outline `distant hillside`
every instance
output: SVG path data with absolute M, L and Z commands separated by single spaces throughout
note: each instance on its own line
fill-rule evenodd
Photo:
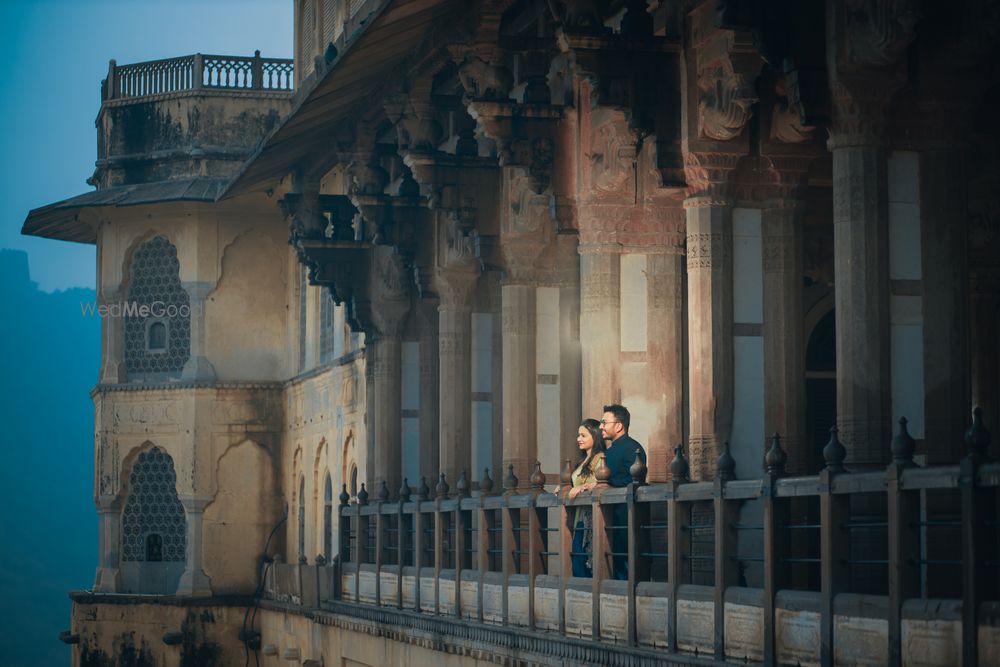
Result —
M 0 662 L 4 667 L 69 665 L 69 649 L 58 640 L 58 631 L 69 628 L 70 608 L 67 591 L 92 586 L 97 560 L 97 521 L 93 498 L 93 405 L 88 394 L 97 381 L 100 356 L 100 319 L 81 315 L 80 302 L 94 302 L 95 290 L 79 288 L 51 293 L 41 292 L 30 278 L 26 253 L 0 249 L 0 332 L 0 404 L 3 408 L 3 427 L 0 431 L 0 447 L 5 459 L 0 467 L 0 498 L 3 502 L 3 547 L 0 551 L 0 622 L 5 640 Z

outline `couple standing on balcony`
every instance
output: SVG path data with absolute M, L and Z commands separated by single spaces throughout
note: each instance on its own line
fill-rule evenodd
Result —
M 585 458 L 572 473 L 572 486 L 567 496 L 572 499 L 582 492 L 589 492 L 597 483 L 596 471 L 603 465 L 610 469 L 608 484 L 613 487 L 624 487 L 632 481 L 629 469 L 639 456 L 645 464 L 646 455 L 642 446 L 628 435 L 630 416 L 629 410 L 620 404 L 604 405 L 602 420 L 584 419 L 578 429 L 577 443 Z M 590 507 L 577 507 L 573 523 L 573 539 L 571 553 L 572 571 L 573 577 L 592 577 L 593 545 L 592 511 Z M 627 565 L 628 531 L 623 529 L 612 530 L 611 540 L 612 564 L 612 578 L 622 580 L 627 579 Z M 627 504 L 620 503 L 612 506 L 612 527 L 617 528 L 627 527 Z

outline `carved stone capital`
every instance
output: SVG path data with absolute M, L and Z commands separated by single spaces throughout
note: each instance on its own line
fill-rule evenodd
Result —
M 736 168 L 741 155 L 736 153 L 708 152 L 687 152 L 684 156 L 684 165 L 688 188 L 688 200 L 685 200 L 685 207 L 707 205 L 720 205 L 719 201 L 728 203 L 731 195 L 731 175 Z M 699 200 L 692 202 L 691 198 Z
M 919 0 L 838 0 L 833 3 L 833 26 L 836 31 L 838 59 L 844 66 L 855 68 L 883 68 L 895 66 L 899 62 L 915 35 L 915 26 L 920 17 Z
M 726 266 L 730 262 L 731 252 L 731 240 L 727 235 L 721 233 L 696 233 L 688 235 L 686 241 L 687 267 L 689 271 L 700 269 L 705 269 L 709 270 Z
M 436 271 L 434 283 L 440 298 L 440 309 L 466 311 L 471 308 L 472 300 L 481 270 L 478 264 L 458 267 L 440 268 Z
M 831 84 L 831 89 L 833 104 L 833 116 L 827 143 L 829 149 L 863 146 L 883 146 L 887 140 L 886 128 L 888 109 L 892 94 L 902 84 L 901 80 L 872 76 L 861 79 L 856 79 L 848 83 L 836 81 Z
M 557 126 L 563 115 L 562 108 L 547 105 L 506 103 L 483 101 L 470 101 L 467 108 L 482 133 L 497 142 L 500 166 L 514 166 L 523 168 L 529 177 L 532 191 L 540 193 L 548 187 L 551 180 L 556 143 Z
M 370 319 L 375 328 L 375 333 L 382 336 L 397 337 L 401 334 L 401 329 L 410 305 L 410 285 L 412 280 L 403 258 L 395 247 L 379 245 L 372 248 L 369 299 L 371 304 Z

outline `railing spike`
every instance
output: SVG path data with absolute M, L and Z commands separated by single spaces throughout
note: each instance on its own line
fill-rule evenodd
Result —
M 983 412 L 981 407 L 977 406 L 973 409 L 972 416 L 972 422 L 965 435 L 966 451 L 966 455 L 978 464 L 989 460 L 989 446 L 991 442 L 991 434 L 984 424 L 982 417 Z
M 544 488 L 546 476 L 543 472 L 542 474 L 540 462 L 536 460 L 531 474 L 529 478 L 529 481 L 534 489 L 539 490 Z
M 890 447 L 894 463 L 905 467 L 914 465 L 913 456 L 915 449 L 915 442 L 908 432 L 907 425 L 907 420 L 905 416 L 901 416 L 899 420 L 899 430 L 896 436 L 892 439 Z
M 520 481 L 515 474 L 513 464 L 509 464 L 507 474 L 504 479 L 504 487 L 506 491 L 511 492 L 516 491 Z
M 830 437 L 822 451 L 825 463 L 825 468 L 832 473 L 840 473 L 846 471 L 842 463 L 846 457 L 846 448 L 839 440 L 837 427 L 834 425 L 829 429 Z
M 480 491 L 482 495 L 490 495 L 493 489 L 494 482 L 490 475 L 488 466 L 484 470 L 483 476 L 480 482 Z
M 467 472 L 464 467 L 461 471 L 459 478 L 456 483 L 456 492 L 458 498 L 462 498 L 469 497 L 470 493 L 469 492 L 470 485 L 467 476 Z
M 689 475 L 690 469 L 689 464 L 684 454 L 683 448 L 683 444 L 677 444 L 674 449 L 674 457 L 670 464 L 670 470 L 673 481 L 678 482 L 685 482 L 689 481 Z
M 439 480 L 435 488 L 436 498 L 447 499 L 450 488 L 446 480 L 446 476 L 444 472 L 439 475 Z
M 787 455 L 781 447 L 781 438 L 779 433 L 775 432 L 772 437 L 771 441 L 771 445 L 765 456 L 765 467 L 767 473 L 777 476 L 783 475 L 785 470 L 785 464 L 787 460 Z
M 716 479 L 727 481 L 735 479 L 735 470 L 736 464 L 730 450 L 730 442 L 727 440 L 723 443 L 720 455 L 717 461 L 716 470 Z

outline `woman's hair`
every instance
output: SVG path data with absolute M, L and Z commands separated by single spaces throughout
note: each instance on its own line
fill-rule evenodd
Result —
M 583 420 L 579 425 L 589 433 L 593 439 L 593 446 L 588 455 L 581 465 L 590 475 L 595 472 L 591 467 L 592 461 L 596 455 L 605 451 L 605 444 L 600 429 L 600 424 L 597 420 L 588 418 Z

